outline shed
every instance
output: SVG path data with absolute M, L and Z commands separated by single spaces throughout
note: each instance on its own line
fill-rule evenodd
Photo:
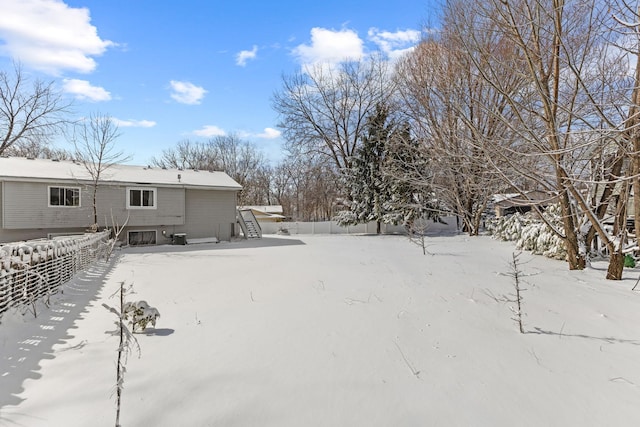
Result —
M 548 206 L 557 201 L 557 195 L 538 190 L 533 190 L 522 193 L 499 194 L 493 195 L 492 202 L 496 217 L 500 217 L 512 214 L 517 212 L 522 213 L 530 212 L 536 206 L 543 210 Z
M 283 207 L 280 205 L 261 205 L 259 206 L 245 206 L 239 207 L 240 210 L 244 210 L 248 209 L 252 211 L 256 219 L 260 222 L 283 222 L 286 218 L 283 214 Z

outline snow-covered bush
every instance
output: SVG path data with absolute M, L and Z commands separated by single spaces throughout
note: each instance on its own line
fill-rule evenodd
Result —
M 516 248 L 533 252 L 535 254 L 540 254 L 550 258 L 562 260 L 566 259 L 566 249 L 563 241 L 555 234 L 552 231 L 548 225 L 533 213 L 521 214 L 517 213 L 510 216 L 498 218 L 489 222 L 487 228 L 495 238 L 507 241 L 514 241 L 516 244 Z M 543 214 L 546 220 L 559 229 L 563 229 L 558 205 L 551 205 Z
M 551 230 L 546 224 L 540 221 L 529 224 L 524 228 L 521 236 L 516 242 L 516 248 L 531 251 L 535 254 L 540 254 L 550 258 L 562 260 L 566 259 L 566 249 L 563 241 L 555 234 Z
M 506 241 L 515 241 L 519 239 L 522 233 L 523 228 L 530 224 L 533 220 L 530 215 L 523 215 L 519 213 L 516 213 L 512 215 L 498 218 L 487 221 L 486 227 L 494 238 Z
M 123 309 L 123 313 L 124 319 L 128 321 L 132 326 L 132 332 L 144 331 L 149 324 L 153 325 L 155 327 L 156 323 L 156 319 L 160 317 L 160 315 L 157 309 L 148 305 L 146 301 L 140 300 L 142 301 L 130 302 L 125 302 Z
M 349 210 L 344 210 L 338 212 L 333 219 L 335 221 L 341 226 L 351 225 L 355 225 L 359 223 L 360 219 L 355 213 Z

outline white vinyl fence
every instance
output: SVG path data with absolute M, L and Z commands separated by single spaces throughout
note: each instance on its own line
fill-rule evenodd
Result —
M 376 233 L 376 222 L 372 222 L 350 226 L 339 226 L 337 222 L 333 221 L 323 221 L 321 222 L 259 222 L 262 229 L 263 234 L 277 234 L 281 230 L 286 230 L 290 234 L 304 234 L 308 235 L 319 234 L 372 234 Z M 421 233 L 430 234 L 455 233 L 457 230 L 457 222 L 455 216 L 443 216 L 438 221 L 430 220 L 423 220 Z M 380 225 L 382 234 L 407 234 L 408 230 L 402 225 L 383 224 Z
M 372 222 L 350 226 L 340 226 L 336 221 L 323 221 L 319 222 L 260 222 L 263 234 L 276 234 L 281 230 L 286 229 L 289 234 L 365 234 L 376 233 L 376 222 Z M 385 234 L 402 234 L 406 233 L 405 227 L 401 225 L 396 226 L 388 224 L 381 224 L 381 232 Z
M 10 308 L 28 305 L 57 292 L 61 285 L 67 282 L 77 273 L 84 270 L 101 255 L 105 248 L 110 235 L 110 230 L 98 233 L 88 233 L 83 235 L 60 237 L 49 240 L 37 240 L 4 244 L 0 245 L 0 316 Z

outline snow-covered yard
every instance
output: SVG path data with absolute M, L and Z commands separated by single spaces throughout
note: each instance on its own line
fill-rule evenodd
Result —
M 482 237 L 444 235 L 428 237 L 430 256 L 401 236 L 307 236 L 267 237 L 260 241 L 124 249 L 113 266 L 100 265 L 73 281 L 56 304 L 35 319 L 6 319 L 0 326 L 0 426 L 111 426 L 115 417 L 114 388 L 117 339 L 106 332 L 114 329 L 114 316 L 101 305 L 118 303 L 112 296 L 121 281 L 134 284 L 135 294 L 128 299 L 145 299 L 162 313 L 156 328 L 137 336 L 143 353 L 128 360 L 121 420 L 125 426 L 640 426 L 640 292 L 631 292 L 640 270 L 628 270 L 626 281 L 604 281 L 604 271 L 596 269 L 570 273 L 565 263 L 525 253 L 520 256 L 525 276 L 523 309 L 526 334 L 519 333 L 508 304 L 499 300 L 513 294 L 513 280 L 507 275 L 514 245 Z

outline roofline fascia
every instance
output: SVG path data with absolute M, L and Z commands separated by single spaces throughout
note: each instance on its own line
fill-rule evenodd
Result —
M 214 186 L 206 185 L 184 184 L 179 183 L 175 184 L 165 183 L 152 183 L 154 182 L 144 183 L 123 181 L 99 180 L 99 184 L 103 185 L 120 186 L 141 186 L 145 185 L 164 188 L 175 188 L 194 189 L 209 190 L 232 191 L 238 191 L 242 190 L 242 186 Z M 65 182 L 77 184 L 80 183 L 91 184 L 92 180 L 88 179 L 72 178 L 42 178 L 24 177 L 0 176 L 0 181 L 15 182 L 23 182 L 48 183 Z

